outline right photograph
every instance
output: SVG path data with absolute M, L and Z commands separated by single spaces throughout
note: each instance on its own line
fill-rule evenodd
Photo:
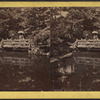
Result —
M 52 90 L 55 91 L 100 91 L 100 7 L 53 7 L 55 8 L 51 8 L 51 33 L 51 50 L 50 61 L 51 65 L 52 83 Z

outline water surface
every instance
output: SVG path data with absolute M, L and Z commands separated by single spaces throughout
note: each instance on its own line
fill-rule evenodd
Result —
M 28 55 L 27 53 L 23 52 L 4 52 L 0 53 L 0 91 L 14 91 L 12 90 L 19 91 L 46 91 L 51 90 L 51 69 L 49 58 L 45 56 Z
M 1 53 L 0 54 L 0 91 L 100 91 L 100 86 L 99 88 L 100 82 L 100 56 L 99 52 L 76 52 L 70 57 L 62 59 L 54 63 L 50 64 L 50 60 L 49 57 L 45 56 L 31 55 L 26 54 L 28 53 L 18 52 L 3 52 Z
M 57 91 L 100 91 L 100 53 L 98 52 L 77 52 L 73 54 L 74 55 L 68 58 L 65 58 L 59 61 L 52 64 L 52 90 Z

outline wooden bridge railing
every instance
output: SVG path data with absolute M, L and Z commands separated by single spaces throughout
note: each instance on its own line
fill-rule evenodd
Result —
M 77 40 L 76 43 L 76 47 L 81 48 L 93 48 L 91 47 L 96 48 L 100 48 L 100 40 Z
M 20 39 L 16 39 L 12 40 L 13 39 L 8 39 L 6 40 L 2 40 L 1 44 L 2 42 L 2 47 L 5 48 L 19 48 L 17 47 L 24 48 L 30 48 L 31 40 L 29 39 L 22 39 L 24 40 Z

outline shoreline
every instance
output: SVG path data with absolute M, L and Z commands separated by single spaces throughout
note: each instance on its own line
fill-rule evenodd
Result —
M 72 53 L 67 53 L 67 54 L 60 56 L 56 57 L 58 58 L 54 57 L 50 59 L 50 63 L 53 63 L 58 61 L 62 59 L 67 57 L 71 57 L 72 55 Z

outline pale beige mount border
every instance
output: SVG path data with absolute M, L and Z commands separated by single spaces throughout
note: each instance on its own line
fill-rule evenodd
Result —
M 4 2 L 0 2 L 0 7 L 100 7 L 100 2 L 70 2 L 71 1 L 69 0 L 69 2 Z
M 54 91 L 46 92 L 25 92 L 27 91 L 23 92 L 15 92 L 11 91 L 13 92 L 0 92 L 0 99 L 34 99 L 32 98 L 37 99 L 37 98 L 40 99 L 59 99 L 57 98 L 61 99 L 62 97 L 62 99 L 66 98 L 70 99 L 68 98 L 76 99 L 74 98 L 81 99 L 79 98 L 83 99 L 81 98 L 85 99 L 94 98 L 92 99 L 99 98 L 100 98 L 100 92 L 62 92 L 64 91 L 60 92 L 52 92 Z
M 94 91 L 90 92 L 81 92 L 83 91 L 79 92 L 55 92 L 51 91 L 47 92 L 29 92 L 31 91 L 27 92 L 26 91 L 24 92 L 21 91 L 19 92 L 10 91 L 6 92 L 8 91 L 2 92 L 1 90 L 0 95 L 0 99 L 16 99 L 14 98 L 19 99 L 30 99 L 35 98 L 42 99 L 46 98 L 45 99 L 49 98 L 53 99 L 51 98 L 100 98 L 100 92 L 95 92 L 97 91 L 93 92 Z M 100 2 L 72 2 L 68 1 L 70 2 L 0 2 L 0 7 L 100 7 Z

